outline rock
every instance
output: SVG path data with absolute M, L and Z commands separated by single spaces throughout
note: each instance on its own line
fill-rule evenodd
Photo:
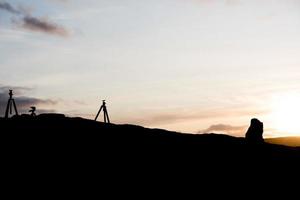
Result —
M 250 126 L 247 131 L 245 135 L 245 137 L 248 142 L 255 143 L 262 143 L 264 142 L 263 135 L 263 123 L 257 119 L 255 118 L 253 119 L 251 119 L 251 123 Z

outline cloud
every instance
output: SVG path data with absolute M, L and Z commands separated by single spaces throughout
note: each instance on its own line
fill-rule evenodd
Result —
M 13 99 L 14 97 L 17 106 L 18 112 L 23 113 L 28 113 L 29 108 L 32 106 L 37 106 L 38 113 L 47 112 L 54 112 L 54 110 L 43 109 L 42 107 L 47 105 L 47 106 L 56 104 L 57 102 L 53 100 L 47 99 L 42 99 L 26 96 L 23 95 L 24 92 L 27 92 L 32 90 L 31 88 L 21 87 L 0 86 L 0 116 L 4 115 L 6 108 L 9 96 L 8 93 L 8 89 L 12 89 L 14 90 L 14 94 Z M 39 106 L 41 107 L 39 109 L 38 105 Z
M 198 133 L 206 133 L 219 132 L 229 134 L 235 135 L 239 135 L 241 136 L 246 132 L 247 128 L 247 126 L 234 126 L 226 124 L 214 124 L 216 125 L 212 125 L 208 128 L 203 130 L 198 131 Z
M 120 119 L 120 121 L 128 121 L 131 123 L 137 123 L 144 126 L 156 126 L 169 124 L 187 121 L 190 120 L 197 120 L 202 119 L 213 118 L 217 116 L 218 115 L 214 112 L 192 113 L 187 113 L 183 112 L 178 114 L 177 112 L 164 112 L 160 113 L 144 113 L 144 115 L 140 115 L 135 117 L 126 117 L 126 119 Z
M 13 14 L 19 14 L 17 15 L 21 14 L 21 11 L 20 11 L 16 9 L 10 4 L 6 2 L 0 2 L 0 9 L 4 10 Z
M 191 110 L 176 110 L 162 111 L 159 113 L 155 113 L 149 112 L 142 115 L 134 116 L 124 119 L 119 119 L 122 121 L 129 121 L 134 123 L 138 123 L 145 126 L 152 126 L 165 125 L 175 123 L 188 121 L 193 120 L 217 119 L 226 117 L 231 118 L 249 117 L 250 119 L 256 116 L 267 114 L 271 111 L 267 110 L 250 107 L 245 106 L 247 105 L 243 105 L 243 107 L 231 107 L 216 109 L 203 109 L 199 110 L 195 109 Z
M 15 95 L 21 95 L 25 92 L 32 90 L 32 88 L 26 87 L 17 87 L 5 86 L 0 84 L 0 93 L 6 92 L 7 93 L 6 97 L 8 95 L 8 91 L 13 88 L 13 91 Z
M 0 2 L 0 10 L 4 10 L 16 16 L 17 16 L 17 21 L 15 18 L 11 21 L 23 28 L 32 31 L 40 32 L 48 34 L 60 36 L 64 37 L 69 36 L 69 32 L 66 28 L 48 20 L 41 18 L 40 18 L 33 16 L 27 12 L 26 12 L 21 9 L 17 9 L 13 6 L 10 4 L 6 2 L 2 2 L 1 4 Z
M 22 27 L 29 30 L 34 31 L 45 32 L 43 33 L 53 34 L 66 37 L 67 36 L 69 35 L 68 31 L 63 27 L 49 21 L 37 18 L 30 16 L 26 16 L 23 18 L 23 22 Z

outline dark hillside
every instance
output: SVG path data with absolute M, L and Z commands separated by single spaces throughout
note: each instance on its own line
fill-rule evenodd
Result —
M 208 180 L 211 184 L 222 183 L 226 185 L 228 181 L 236 180 L 233 184 L 237 185 L 250 179 L 257 181 L 263 177 L 265 181 L 269 171 L 276 171 L 277 179 L 281 171 L 281 175 L 290 179 L 285 173 L 299 168 L 300 149 L 296 148 L 270 144 L 248 144 L 244 138 L 238 138 L 225 135 L 209 134 L 198 135 L 177 133 L 158 129 L 148 129 L 140 126 L 107 124 L 79 118 L 70 118 L 55 114 L 48 114 L 35 117 L 23 116 L 6 119 L 0 119 L 2 156 L 2 168 L 6 185 L 19 184 L 23 188 L 30 188 L 30 182 L 34 182 L 31 192 L 35 193 L 37 188 L 42 191 L 51 192 L 51 187 L 59 187 L 64 192 L 68 191 L 73 194 L 72 188 L 83 188 L 96 190 L 101 185 L 102 190 L 118 188 L 143 187 L 143 184 L 154 185 L 186 184 L 186 181 L 199 182 L 196 184 L 207 185 Z
M 36 117 L 24 116 L 15 117 L 11 119 L 1 119 L 0 121 L 2 136 L 7 147 L 13 151 L 26 151 L 30 149 L 34 155 L 44 151 L 50 153 L 68 152 L 72 157 L 75 152 L 89 154 L 86 156 L 96 156 L 102 154 L 106 157 L 123 158 L 127 156 L 131 158 L 148 159 L 147 156 L 158 158 L 174 159 L 178 160 L 183 159 L 187 159 L 192 162 L 203 160 L 208 160 L 216 162 L 223 160 L 230 160 L 242 162 L 250 162 L 254 161 L 265 162 L 296 162 L 299 158 L 299 148 L 294 148 L 277 145 L 267 144 L 248 144 L 244 138 L 237 138 L 225 135 L 209 134 L 198 135 L 177 133 L 159 129 L 148 129 L 140 126 L 130 125 L 124 125 L 106 124 L 80 118 L 70 118 L 57 114 L 44 114 Z

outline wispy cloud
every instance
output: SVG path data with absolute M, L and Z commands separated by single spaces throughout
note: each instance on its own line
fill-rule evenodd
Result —
M 222 117 L 228 117 L 232 118 L 237 117 L 242 117 L 249 116 L 249 120 L 251 117 L 265 114 L 269 113 L 269 110 L 264 110 L 256 108 L 249 107 L 237 108 L 227 107 L 229 108 L 211 109 L 194 110 L 190 110 L 174 111 L 163 111 L 160 113 L 146 113 L 142 116 L 136 117 L 131 118 L 130 122 L 131 121 L 137 122 L 142 125 L 164 125 L 172 123 L 183 122 L 189 120 L 193 120 L 214 119 Z
M 13 14 L 17 14 L 17 15 L 21 14 L 21 11 L 20 11 L 16 9 L 10 4 L 6 2 L 0 2 L 0 9 L 4 10 Z
M 130 117 L 120 121 L 129 121 L 129 123 L 135 123 L 146 126 L 157 126 L 175 123 L 179 122 L 183 122 L 188 120 L 203 119 L 212 118 L 216 116 L 214 112 L 208 113 L 210 112 L 201 113 L 195 114 L 197 113 L 178 113 L 180 114 L 173 112 L 163 112 L 161 113 L 147 113 L 149 114 L 144 113 L 144 115 L 135 117 Z
M 24 16 L 23 18 L 23 22 L 22 26 L 26 29 L 33 31 L 37 31 L 46 33 L 51 34 L 53 34 L 66 37 L 67 36 L 69 35 L 68 31 L 63 27 L 56 24 L 52 22 L 34 17 L 30 16 Z
M 69 36 L 69 31 L 64 27 L 55 23 L 50 21 L 50 20 L 33 16 L 27 12 L 25 12 L 21 9 L 18 9 L 12 5 L 7 2 L 4 2 L 0 3 L 0 11 L 3 10 L 12 14 L 18 18 L 17 20 L 12 20 L 14 23 L 25 29 L 32 31 L 40 32 L 48 34 L 60 36 L 65 37 Z
M 234 126 L 226 124 L 213 124 L 215 125 L 211 125 L 209 128 L 202 130 L 198 131 L 198 133 L 213 133 L 211 132 L 220 133 L 225 133 L 234 135 L 243 136 L 247 129 L 247 126 Z
M 0 83 L 0 93 L 5 93 L 6 91 L 8 95 L 8 91 L 11 89 L 15 90 L 14 91 L 14 94 L 19 95 L 21 95 L 28 91 L 31 91 L 32 89 L 33 88 L 26 87 L 12 86 L 14 87 L 10 86 L 1 85 Z

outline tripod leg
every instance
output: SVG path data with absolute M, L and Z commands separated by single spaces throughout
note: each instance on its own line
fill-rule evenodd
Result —
M 8 118 L 10 105 L 10 100 L 8 100 L 8 101 L 5 114 L 5 118 Z
M 104 116 L 104 123 L 107 123 L 107 117 L 106 114 L 107 116 L 107 111 L 106 107 L 103 108 Z
M 10 112 L 9 112 L 11 116 L 12 114 L 12 100 L 10 103 Z
M 103 107 L 104 106 L 101 106 L 95 118 L 95 122 L 96 121 Z
M 105 111 L 107 112 L 105 112 L 108 123 L 110 123 L 110 122 L 107 110 Z
M 14 100 L 13 99 L 13 103 L 16 114 L 18 117 L 18 113 L 16 105 Z

